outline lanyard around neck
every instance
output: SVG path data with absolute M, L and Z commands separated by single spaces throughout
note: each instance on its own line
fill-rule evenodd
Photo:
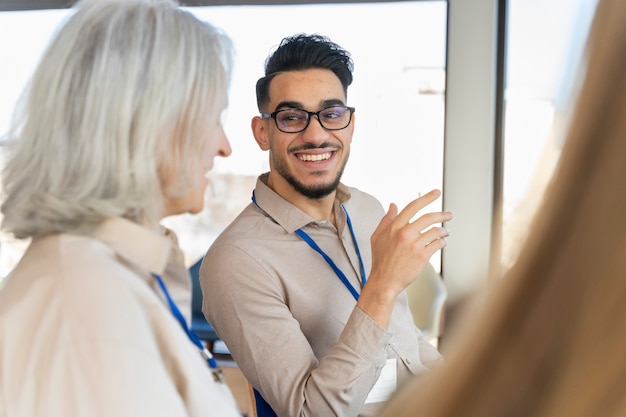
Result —
M 221 368 L 219 368 L 217 363 L 210 351 L 206 347 L 195 333 L 191 329 L 187 324 L 184 317 L 170 295 L 168 290 L 164 282 L 160 276 L 154 273 L 152 275 L 156 280 L 166 298 L 172 313 L 179 323 L 189 338 L 198 348 L 202 356 L 207 362 L 212 371 L 214 378 L 216 382 L 224 382 L 224 377 Z
M 358 301 L 360 294 L 349 281 L 343 272 L 334 262 L 329 255 L 325 253 L 309 235 L 300 228 L 294 232 L 314 250 L 320 254 L 327 263 L 333 270 L 337 276 L 350 292 L 354 298 Z M 366 276 L 364 264 L 353 227 L 348 212 L 342 204 L 341 206 L 346 216 L 346 221 L 352 237 L 359 260 L 361 272 L 361 281 L 363 287 L 366 283 Z M 253 192 L 252 197 L 253 203 L 262 210 L 263 210 L 256 201 L 255 196 Z

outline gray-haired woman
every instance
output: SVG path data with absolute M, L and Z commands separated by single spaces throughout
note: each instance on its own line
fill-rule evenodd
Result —
M 202 210 L 207 171 L 211 169 L 215 156 L 227 156 L 232 152 L 219 119 L 227 104 L 227 92 L 232 65 L 232 44 L 226 35 L 167 0 L 82 0 L 48 46 L 18 106 L 5 146 L 8 153 L 2 174 L 2 228 L 18 238 L 31 239 L 29 247 L 0 292 L 0 416 L 240 416 L 229 389 L 215 378 L 196 338 L 185 327 L 185 306 L 175 307 L 189 301 L 188 277 L 168 274 L 179 250 L 158 223 L 165 216 Z

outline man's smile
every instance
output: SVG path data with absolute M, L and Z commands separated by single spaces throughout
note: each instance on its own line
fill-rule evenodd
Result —
M 325 153 L 317 154 L 309 154 L 299 153 L 296 155 L 301 161 L 310 162 L 316 162 L 330 159 L 332 157 L 333 153 L 334 152 L 323 152 Z

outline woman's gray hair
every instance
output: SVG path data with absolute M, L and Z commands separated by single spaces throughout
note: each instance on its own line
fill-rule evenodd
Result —
M 123 216 L 155 227 L 162 216 L 163 197 L 158 173 L 166 166 L 174 167 L 179 176 L 173 183 L 183 186 L 188 183 L 189 164 L 200 163 L 198 156 L 209 129 L 219 128 L 221 115 L 226 106 L 232 65 L 233 45 L 226 34 L 167 0 L 83 0 L 55 35 L 44 54 L 17 107 L 5 143 L 9 155 L 1 177 L 5 196 L 1 209 L 4 217 L 1 228 L 19 238 L 37 237 L 59 232 L 87 233 L 108 217 Z

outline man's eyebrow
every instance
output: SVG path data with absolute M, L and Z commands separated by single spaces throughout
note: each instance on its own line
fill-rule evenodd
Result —
M 302 103 L 294 101 L 284 101 L 279 103 L 276 107 L 274 111 L 277 111 L 281 109 L 293 108 L 294 109 L 305 109 Z M 319 109 L 323 109 L 331 106 L 344 105 L 343 100 L 339 99 L 329 99 L 327 100 L 320 101 L 319 105 Z
M 336 99 L 330 99 L 328 100 L 322 101 L 320 104 L 320 109 L 321 109 L 332 106 L 336 106 L 340 105 L 342 106 L 346 104 L 342 101 L 344 100 Z
M 303 109 L 304 107 L 301 102 L 289 101 L 285 101 L 278 103 L 279 104 L 275 107 L 275 111 L 282 109 L 292 108 L 297 109 Z

